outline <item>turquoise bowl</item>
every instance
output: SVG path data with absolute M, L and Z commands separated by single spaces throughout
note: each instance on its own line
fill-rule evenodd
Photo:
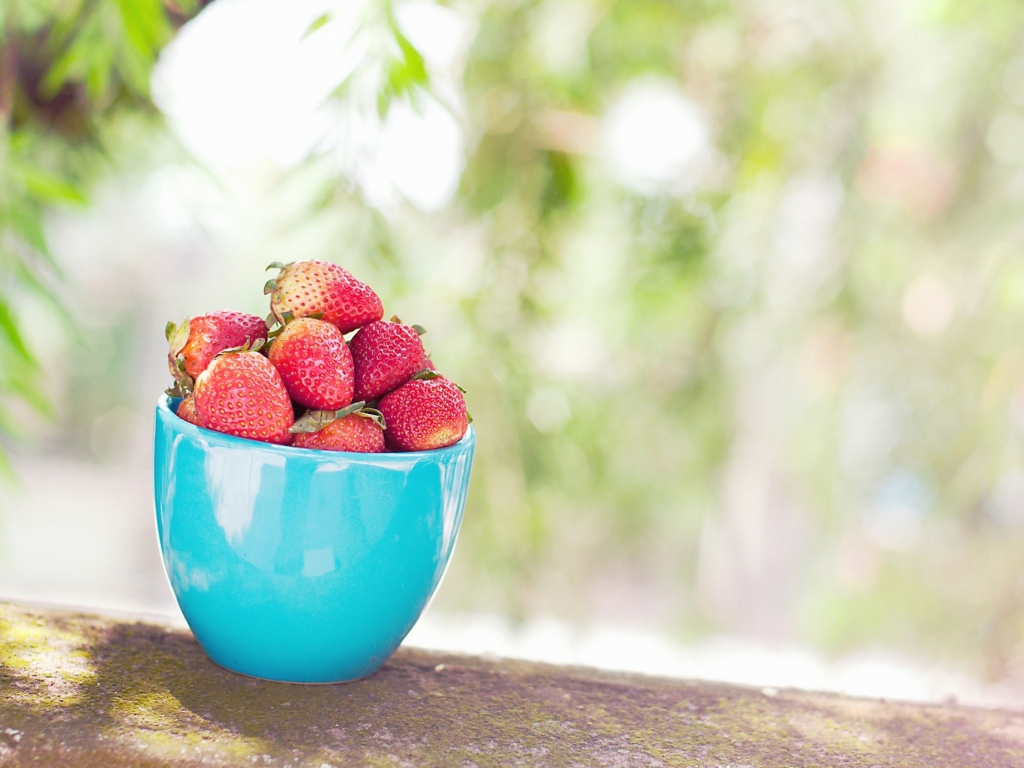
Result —
M 472 428 L 458 444 L 430 452 L 371 454 L 313 451 L 241 439 L 194 426 L 175 416 L 176 400 L 165 397 L 157 403 L 154 466 L 156 524 L 164 565 L 179 605 L 198 642 L 214 662 L 233 671 L 265 679 L 301 683 L 341 682 L 361 678 L 379 669 L 415 624 L 440 582 L 450 558 L 463 515 L 476 441 Z

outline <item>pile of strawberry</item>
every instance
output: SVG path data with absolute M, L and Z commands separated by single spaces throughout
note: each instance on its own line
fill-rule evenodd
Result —
M 167 325 L 170 369 L 175 381 L 167 394 L 182 398 L 176 415 L 198 426 L 248 439 L 312 449 L 361 452 L 418 451 L 441 448 L 458 442 L 467 431 L 469 419 L 461 388 L 436 372 L 420 341 L 424 328 L 402 324 L 396 317 L 384 322 L 382 301 L 374 291 L 338 265 L 317 261 L 270 265 L 281 273 L 264 286 L 272 310 L 266 321 L 254 315 L 231 311 L 214 312 Z M 356 332 L 347 342 L 345 334 Z

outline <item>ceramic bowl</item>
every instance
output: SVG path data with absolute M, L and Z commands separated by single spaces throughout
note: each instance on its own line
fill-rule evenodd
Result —
M 458 444 L 430 452 L 371 454 L 313 451 L 242 439 L 193 426 L 174 415 L 178 401 L 165 397 L 157 403 L 154 457 L 156 524 L 164 565 L 179 605 L 198 642 L 214 662 L 233 671 L 270 680 L 310 683 L 349 681 L 374 673 L 393 653 L 419 617 L 440 582 L 452 552 L 465 506 L 475 444 L 472 428 Z

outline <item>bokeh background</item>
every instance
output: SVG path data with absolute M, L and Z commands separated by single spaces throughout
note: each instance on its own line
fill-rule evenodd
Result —
M 0 596 L 161 613 L 174 612 L 151 527 L 150 447 L 153 403 L 166 384 L 164 322 L 224 307 L 266 314 L 264 265 L 312 257 L 338 262 L 379 291 L 387 312 L 426 326 L 434 363 L 465 388 L 480 440 L 466 520 L 450 572 L 417 637 L 429 644 L 754 682 L 1022 706 L 1024 684 L 1024 5 L 1007 0 L 968 4 L 936 0 L 464 0 L 292 0 L 3 0 L 0 20 L 0 427 L 8 477 L 0 493 Z

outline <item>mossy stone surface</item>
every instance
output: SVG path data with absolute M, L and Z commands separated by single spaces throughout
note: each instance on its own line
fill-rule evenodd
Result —
M 1024 768 L 1024 714 L 947 706 L 923 706 L 783 691 L 773 695 L 736 686 L 668 680 L 546 665 L 400 650 L 379 673 L 357 683 L 317 686 L 277 684 L 235 675 L 210 663 L 188 632 L 86 615 L 0 604 L 0 766 L 63 766 L 110 768 L 121 766 L 445 766 L 581 766 L 721 768 L 785 767 Z

